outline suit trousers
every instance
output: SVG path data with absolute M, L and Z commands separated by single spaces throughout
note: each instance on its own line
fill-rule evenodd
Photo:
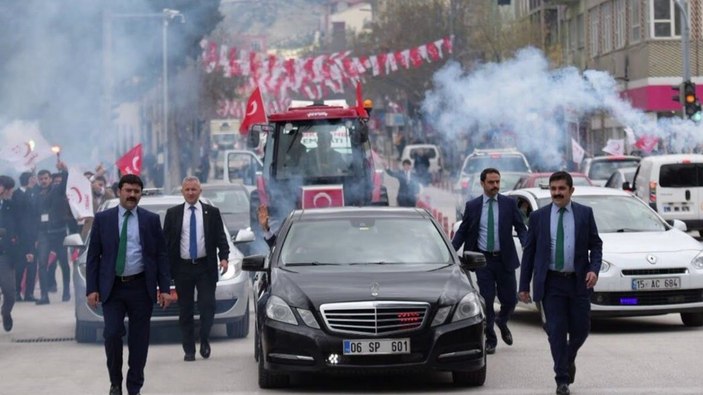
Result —
M 476 275 L 480 293 L 485 300 L 486 308 L 486 343 L 495 346 L 497 343 L 497 338 L 494 326 L 496 322 L 501 324 L 507 323 L 517 304 L 517 283 L 514 269 L 506 269 L 501 260 L 501 256 L 494 256 L 485 254 L 487 263 L 485 267 L 476 270 Z M 501 306 L 497 318 L 494 308 L 494 301 L 497 296 Z
M 58 263 L 61 267 L 63 284 L 63 290 L 64 294 L 70 293 L 70 274 L 67 250 L 63 245 L 63 241 L 65 237 L 65 232 L 58 232 L 54 233 L 40 232 L 38 239 L 38 248 L 37 263 L 38 267 L 41 293 L 42 298 L 47 296 L 50 288 L 56 285 L 55 276 L 56 267 L 57 263 L 55 261 L 50 267 L 49 262 L 49 256 L 52 251 L 56 253 Z
M 577 277 L 573 276 L 569 278 L 548 274 L 545 283 L 545 293 L 542 304 L 546 322 L 545 327 L 547 332 L 554 365 L 555 378 L 556 384 L 569 384 L 569 366 L 575 361 L 578 350 L 584 343 L 590 331 L 590 301 L 588 296 L 577 295 Z
M 197 303 L 200 320 L 200 342 L 208 341 L 214 319 L 215 307 L 215 295 L 217 279 L 217 274 L 213 275 L 212 270 L 205 261 L 193 264 L 190 260 L 180 260 L 178 274 L 174 281 L 178 295 L 179 315 L 179 322 L 182 334 L 182 343 L 185 354 L 195 354 L 195 325 L 194 320 L 195 292 L 197 288 Z
M 2 306 L 0 312 L 3 316 L 9 315 L 11 312 L 15 303 L 16 290 L 15 285 L 15 272 L 9 260 L 8 256 L 4 254 L 0 254 L 0 290 L 2 294 Z
M 129 351 L 127 380 L 126 385 L 129 394 L 138 394 L 144 382 L 144 368 L 146 364 L 150 333 L 150 321 L 154 305 L 147 289 L 145 278 L 143 277 L 127 282 L 122 282 L 116 278 L 109 298 L 102 305 L 105 327 L 103 333 L 108 369 L 111 385 L 121 385 L 123 378 L 122 370 L 123 360 L 123 337 L 126 333 L 124 321 L 126 315 L 129 319 L 128 347 Z

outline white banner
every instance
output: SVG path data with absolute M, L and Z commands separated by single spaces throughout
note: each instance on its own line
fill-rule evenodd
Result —
M 17 170 L 21 171 L 28 170 L 36 166 L 41 161 L 54 155 L 50 146 L 43 137 L 36 122 L 14 121 L 4 127 L 0 133 L 0 159 L 11 162 Z
M 66 194 L 72 214 L 77 219 L 93 217 L 93 203 L 91 185 L 90 181 L 83 175 L 83 172 L 74 168 L 69 171 L 66 188 Z
M 585 154 L 585 150 L 579 145 L 577 141 L 572 138 L 571 140 L 572 146 L 572 159 L 574 163 L 579 164 L 583 161 Z
M 624 155 L 624 145 L 625 143 L 624 139 L 608 139 L 606 146 L 601 150 L 611 155 Z

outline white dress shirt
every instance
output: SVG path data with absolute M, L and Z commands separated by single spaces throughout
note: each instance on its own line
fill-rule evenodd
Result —
M 180 255 L 182 259 L 190 260 L 190 233 L 191 205 L 186 202 L 184 206 L 182 229 L 180 243 Z M 203 216 L 203 207 L 199 200 L 193 206 L 195 207 L 196 229 L 197 253 L 197 258 L 206 257 Z

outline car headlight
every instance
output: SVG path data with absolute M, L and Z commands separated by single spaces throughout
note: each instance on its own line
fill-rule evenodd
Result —
M 601 273 L 606 273 L 610 270 L 611 266 L 611 265 L 608 261 L 604 260 L 602 260 L 602 262 L 600 270 Z
M 320 329 L 319 325 L 313 314 L 310 310 L 300 308 L 296 308 L 303 321 L 306 325 L 313 328 Z
M 266 304 L 266 313 L 267 317 L 273 320 L 286 323 L 293 325 L 299 325 L 291 309 L 286 302 L 285 302 L 279 297 L 275 296 L 271 296 L 268 300 Z
M 481 305 L 480 300 L 476 292 L 471 292 L 464 296 L 457 306 L 456 310 L 452 319 L 452 322 L 468 319 L 482 314 L 482 309 Z
M 439 308 L 431 324 L 432 327 L 443 324 L 446 320 L 448 316 L 452 306 L 447 306 Z
M 703 269 L 703 252 L 701 252 L 692 260 L 691 264 L 697 269 Z

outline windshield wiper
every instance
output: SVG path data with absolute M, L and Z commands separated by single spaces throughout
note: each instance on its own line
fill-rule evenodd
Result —
M 396 262 L 378 261 L 373 261 L 369 262 L 358 262 L 348 264 L 350 265 L 369 265 L 373 264 L 374 265 L 393 264 L 402 264 L 402 262 Z
M 340 265 L 337 263 L 333 263 L 323 262 L 314 261 L 310 262 L 306 262 L 286 263 L 285 265 L 286 267 L 299 266 L 323 266 L 336 265 Z

